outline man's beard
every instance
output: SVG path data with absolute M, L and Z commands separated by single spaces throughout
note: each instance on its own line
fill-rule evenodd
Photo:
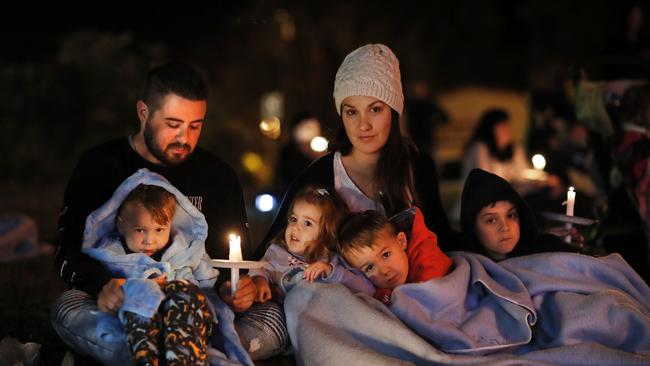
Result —
M 145 124 L 144 137 L 144 142 L 151 154 L 157 159 L 165 165 L 178 165 L 184 162 L 191 154 L 192 150 L 190 145 L 177 142 L 172 143 L 168 145 L 163 149 L 162 147 L 155 144 L 154 139 L 154 132 L 149 123 Z M 167 150 L 176 148 L 183 148 L 188 152 L 183 155 L 174 154 L 169 156 L 166 153 Z

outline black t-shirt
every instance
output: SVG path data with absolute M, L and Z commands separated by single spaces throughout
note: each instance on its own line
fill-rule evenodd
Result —
M 208 226 L 208 235 L 205 245 L 207 253 L 213 258 L 227 258 L 229 249 L 228 240 L 228 233 L 236 233 L 242 237 L 242 250 L 245 259 L 251 256 L 248 226 L 242 189 L 235 172 L 228 164 L 209 152 L 199 147 L 182 164 L 175 166 L 162 166 L 151 163 L 136 153 L 129 143 L 128 138 L 123 137 L 92 148 L 81 157 L 66 187 L 63 205 L 59 220 L 59 231 L 58 248 L 55 262 L 59 276 L 70 286 L 85 291 L 94 296 L 98 294 L 102 287 L 111 277 L 99 262 L 81 253 L 82 237 L 86 216 L 107 202 L 121 182 L 141 168 L 146 168 L 163 176 L 189 199 L 205 216 Z M 222 270 L 222 279 L 227 277 Z

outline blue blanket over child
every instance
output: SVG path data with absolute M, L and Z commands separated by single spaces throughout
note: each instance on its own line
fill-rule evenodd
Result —
M 616 254 L 601 258 L 567 253 L 545 253 L 509 259 L 496 263 L 478 254 L 457 252 L 452 254 L 454 268 L 448 275 L 425 282 L 400 285 L 392 294 L 392 305 L 388 308 L 366 295 L 356 295 L 339 285 L 329 285 L 301 283 L 292 290 L 285 301 L 288 328 L 300 364 L 368 364 L 389 365 L 413 362 L 420 364 L 442 363 L 447 364 L 610 364 L 629 365 L 650 363 L 650 290 L 643 280 Z
M 217 334 L 211 338 L 213 349 L 209 350 L 209 360 L 211 364 L 222 365 L 237 363 L 252 365 L 252 361 L 241 344 L 234 327 L 234 315 L 230 308 L 220 300 L 213 287 L 219 273 L 211 264 L 210 259 L 205 250 L 204 242 L 207 236 L 207 224 L 203 215 L 187 198 L 163 177 L 146 169 L 140 169 L 119 186 L 109 201 L 89 215 L 86 221 L 82 249 L 86 254 L 101 261 L 116 278 L 127 278 L 124 286 L 125 300 L 120 310 L 120 315 L 127 311 L 133 312 L 145 317 L 150 317 L 154 315 L 165 296 L 157 283 L 148 279 L 164 275 L 168 281 L 177 280 L 188 280 L 201 288 L 209 301 L 218 329 L 212 332 Z M 126 253 L 115 227 L 115 220 L 119 207 L 129 193 L 140 184 L 154 185 L 162 187 L 174 195 L 177 203 L 172 226 L 173 239 L 160 261 L 156 261 L 144 253 Z M 99 323 L 97 331 L 101 337 L 126 340 L 124 330 L 116 317 L 107 314 Z

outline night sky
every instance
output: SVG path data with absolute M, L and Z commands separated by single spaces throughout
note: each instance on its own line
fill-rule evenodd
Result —
M 0 25 L 1 63 L 43 62 L 56 56 L 57 49 L 62 38 L 69 34 L 83 30 L 116 33 L 132 33 L 136 42 L 162 42 L 171 47 L 183 47 L 179 43 L 189 35 L 210 31 L 211 24 L 227 21 L 236 21 L 238 11 L 247 6 L 248 1 L 218 1 L 210 3 L 208 9 L 197 6 L 190 8 L 178 6 L 170 7 L 162 7 L 154 2 L 148 7 L 139 2 L 127 5 L 111 4 L 85 4 L 78 6 L 59 6 L 52 4 L 37 5 L 31 4 L 12 4 L 11 10 L 5 11 L 2 17 L 5 21 Z

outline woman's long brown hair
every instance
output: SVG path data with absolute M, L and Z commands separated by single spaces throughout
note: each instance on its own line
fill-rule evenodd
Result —
M 381 152 L 376 169 L 375 174 L 380 192 L 381 201 L 389 217 L 411 206 L 415 198 L 411 159 L 412 152 L 416 151 L 401 134 L 398 113 L 391 108 L 391 124 L 389 136 Z M 342 155 L 347 156 L 352 150 L 352 144 L 345 130 L 343 123 L 341 123 L 338 133 L 331 145 L 331 151 L 340 151 Z

